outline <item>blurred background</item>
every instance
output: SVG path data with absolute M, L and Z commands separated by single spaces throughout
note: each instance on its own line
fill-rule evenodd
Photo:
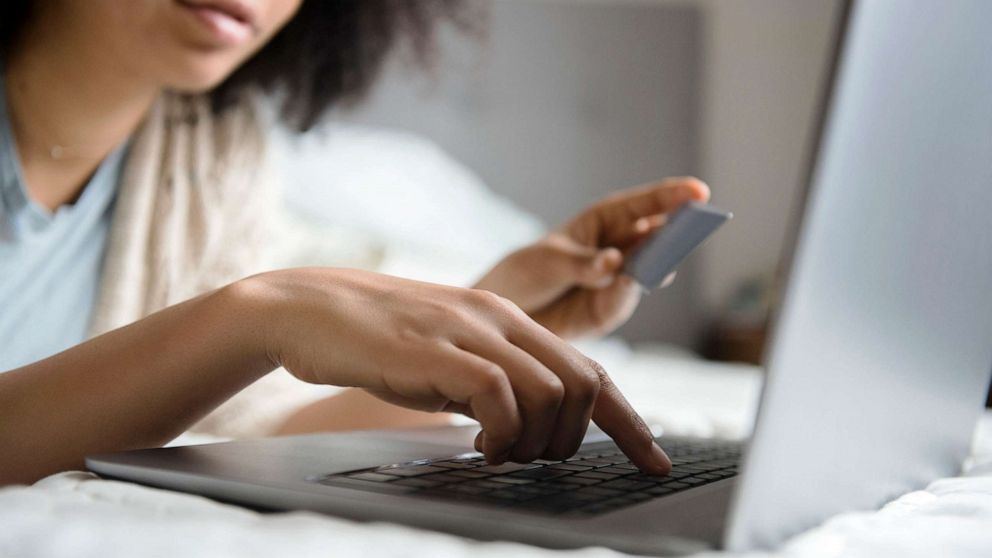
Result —
M 626 341 L 671 343 L 722 360 L 758 361 L 763 343 L 768 302 L 774 295 L 774 278 L 799 205 L 841 5 L 837 0 L 621 0 L 583 1 L 493 0 L 477 3 L 484 20 L 477 33 L 445 29 L 437 48 L 435 67 L 426 73 L 411 67 L 409 51 L 397 50 L 368 100 L 336 112 L 329 126 L 298 139 L 285 138 L 287 199 L 293 218 L 318 222 L 325 232 L 323 261 L 455 284 L 468 284 L 503 254 L 531 240 L 613 190 L 672 175 L 696 175 L 711 184 L 714 205 L 735 212 L 735 218 L 683 264 L 673 287 L 650 294 L 618 335 Z

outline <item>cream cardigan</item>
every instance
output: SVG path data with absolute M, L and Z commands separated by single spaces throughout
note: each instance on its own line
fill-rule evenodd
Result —
M 97 302 L 89 328 L 92 336 L 129 324 L 156 311 L 264 269 L 274 261 L 266 253 L 270 237 L 269 216 L 277 205 L 268 162 L 270 119 L 260 103 L 247 103 L 215 117 L 206 98 L 165 94 L 158 100 L 133 138 L 120 182 Z M 190 430 L 229 438 L 271 434 L 290 413 L 307 404 L 337 392 L 337 388 L 304 384 L 280 368 L 228 400 Z M 293 238 L 294 245 L 321 242 L 312 238 Z
M 206 98 L 165 94 L 154 105 L 133 139 L 121 177 L 102 274 L 101 285 L 89 330 L 93 336 L 141 319 L 153 312 L 252 273 L 259 267 L 267 233 L 265 217 L 274 197 L 267 170 L 266 128 L 258 105 L 247 103 L 215 117 Z

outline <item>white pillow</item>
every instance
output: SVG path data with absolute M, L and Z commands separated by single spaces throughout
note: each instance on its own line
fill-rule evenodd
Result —
M 536 217 L 489 190 L 474 173 L 429 140 L 413 133 L 356 125 L 336 123 L 297 139 L 282 135 L 276 144 L 285 183 L 285 199 L 288 210 L 322 224 L 324 239 L 336 234 L 378 244 L 377 271 L 419 279 L 455 284 L 468 284 L 509 251 L 537 239 L 545 227 Z

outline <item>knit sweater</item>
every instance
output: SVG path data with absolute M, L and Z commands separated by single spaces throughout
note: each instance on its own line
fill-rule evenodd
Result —
M 267 177 L 265 128 L 259 107 L 248 103 L 214 116 L 207 98 L 165 93 L 153 106 L 131 143 L 128 160 L 122 172 L 97 302 L 90 326 L 91 334 L 96 335 L 127 324 L 163 308 L 248 275 L 259 268 L 266 235 L 265 217 L 272 202 L 272 185 Z
M 207 98 L 165 94 L 157 101 L 132 140 L 127 161 L 122 172 L 97 302 L 89 328 L 93 337 L 143 318 L 154 312 L 265 269 L 275 261 L 266 253 L 272 244 L 268 219 L 278 205 L 268 163 L 269 129 L 262 104 L 245 104 L 215 116 Z M 338 389 L 302 383 L 282 369 L 272 372 L 228 400 L 193 427 L 190 431 L 228 437 L 261 436 L 271 434 L 289 414 L 309 403 L 335 393 Z M 314 237 L 296 243 L 320 242 Z

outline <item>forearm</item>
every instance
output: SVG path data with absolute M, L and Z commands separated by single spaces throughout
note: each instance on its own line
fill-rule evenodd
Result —
M 172 439 L 220 403 L 273 368 L 263 349 L 250 309 L 243 305 L 229 287 L 175 306 L 126 327 L 108 333 L 42 361 L 0 375 L 0 483 L 31 482 L 56 471 L 81 466 L 86 454 L 160 445 Z

